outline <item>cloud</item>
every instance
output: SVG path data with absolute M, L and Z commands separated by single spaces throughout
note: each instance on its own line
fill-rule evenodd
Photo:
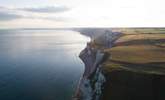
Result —
M 13 14 L 5 12 L 0 12 L 0 21 L 5 21 L 17 19 L 23 17 L 21 15 Z
M 63 6 L 58 6 L 52 7 L 54 6 L 48 7 L 44 7 L 32 8 L 34 7 L 28 8 L 12 8 L 4 7 L 0 6 L 0 21 L 8 21 L 16 19 L 24 18 L 29 19 L 38 19 L 59 21 L 65 21 L 68 19 L 64 16 L 58 14 L 61 12 L 61 13 L 63 12 L 65 12 L 71 9 L 68 8 Z
M 54 13 L 65 12 L 69 10 L 70 10 L 70 8 L 63 6 L 46 6 L 48 7 L 44 7 L 32 8 L 18 8 L 21 10 L 33 12 L 40 13 Z

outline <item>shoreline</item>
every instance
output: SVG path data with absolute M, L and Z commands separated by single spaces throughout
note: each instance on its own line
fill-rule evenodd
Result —
M 96 48 L 92 46 L 93 42 L 96 42 L 103 43 L 105 49 L 106 48 L 111 48 L 113 45 L 113 43 L 117 38 L 118 40 L 119 34 L 113 32 L 109 30 L 101 30 L 100 33 L 96 33 L 96 35 L 94 36 L 89 35 L 89 36 L 91 39 L 92 40 L 88 43 L 87 44 L 86 48 L 80 52 L 79 56 L 82 61 L 83 61 L 85 66 L 85 70 L 83 74 L 78 83 L 77 88 L 73 97 L 73 100 L 91 100 L 96 99 L 94 100 L 99 100 L 102 93 L 103 83 L 105 83 L 106 80 L 104 75 L 103 74 L 101 69 L 102 65 L 101 65 L 105 59 L 106 55 L 107 56 L 103 50 L 104 49 Z M 91 34 L 89 33 L 84 33 L 87 34 Z M 98 41 L 95 40 L 98 39 Z M 102 41 L 99 40 L 102 39 Z M 81 34 L 83 34 L 82 32 Z M 98 35 L 99 34 L 101 35 Z

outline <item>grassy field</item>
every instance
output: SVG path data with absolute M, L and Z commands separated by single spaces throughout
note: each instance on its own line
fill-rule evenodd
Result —
M 104 64 L 103 70 L 104 69 L 108 72 L 115 70 L 127 70 L 144 73 L 153 74 L 165 74 L 165 34 L 165 29 L 121 29 L 121 31 L 125 34 L 119 38 L 115 43 L 115 45 L 114 47 L 110 49 L 106 49 L 105 52 L 109 53 L 110 57 L 109 58 Z
M 165 33 L 165 28 L 114 28 L 111 30 L 121 32 L 125 34 L 138 34 L 141 33 L 139 34 L 148 33 L 150 34 L 155 33 L 153 34 L 158 33 Z

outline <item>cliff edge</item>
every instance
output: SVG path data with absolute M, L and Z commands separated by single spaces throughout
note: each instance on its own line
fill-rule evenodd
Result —
M 102 68 L 104 72 L 104 74 L 106 78 L 106 82 L 104 85 L 104 87 L 102 95 L 102 100 L 165 100 L 165 34 L 157 32 L 153 33 L 141 33 L 144 31 L 137 33 L 128 33 L 128 32 L 122 35 L 119 39 L 115 41 L 114 46 L 111 48 L 105 49 L 105 53 L 106 52 L 110 55 L 111 55 L 104 63 Z
M 115 29 L 115 32 L 105 29 L 97 32 L 103 32 L 91 37 L 94 37 L 84 50 L 80 53 L 80 57 L 85 65 L 85 71 L 80 83 L 76 92 L 77 99 L 82 100 L 165 100 L 165 35 L 162 31 L 162 29 Z

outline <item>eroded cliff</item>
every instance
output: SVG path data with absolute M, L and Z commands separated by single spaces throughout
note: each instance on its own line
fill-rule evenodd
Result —
M 92 37 L 96 37 L 89 43 L 88 43 L 86 48 L 80 53 L 80 57 L 85 65 L 85 71 L 83 76 L 79 84 L 78 88 L 76 92 L 76 99 L 83 100 L 165 100 L 165 53 L 165 49 L 164 45 L 165 43 L 164 38 L 165 40 L 165 34 L 154 33 L 150 34 L 149 33 L 137 34 L 121 34 L 117 32 L 111 32 L 109 29 L 108 31 L 104 29 L 104 30 L 98 32 L 104 32 L 99 35 Z

